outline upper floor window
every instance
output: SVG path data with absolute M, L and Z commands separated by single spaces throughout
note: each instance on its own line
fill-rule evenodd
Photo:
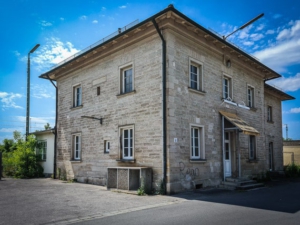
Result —
M 225 99 L 232 100 L 232 79 L 230 77 L 224 76 L 223 79 L 223 98 Z
M 134 158 L 134 130 L 133 126 L 128 126 L 120 128 L 120 132 L 121 136 L 120 138 L 121 150 L 122 159 L 128 159 L 130 160 Z
M 205 159 L 204 144 L 204 131 L 202 126 L 191 126 L 191 130 L 190 138 L 191 136 L 190 154 L 190 158 L 193 159 Z
M 47 141 L 43 140 L 38 140 L 37 145 L 37 154 L 41 157 L 39 158 L 43 161 L 46 161 L 47 153 Z
M 254 106 L 254 88 L 250 86 L 248 86 L 247 89 L 247 97 L 248 107 L 253 108 Z
M 267 120 L 268 122 L 272 122 L 273 121 L 272 116 L 272 108 L 273 107 L 269 106 L 267 108 Z
M 73 107 L 77 107 L 82 105 L 82 92 L 81 85 L 76 85 L 78 86 L 74 86 L 73 89 Z
M 254 135 L 250 135 L 249 138 L 249 159 L 256 159 L 256 142 L 255 137 Z
M 134 89 L 134 84 L 133 69 L 132 65 L 129 66 L 121 68 L 121 80 L 120 84 L 121 94 L 132 92 Z
M 202 77 L 203 68 L 202 64 L 198 62 L 194 61 L 190 61 L 190 75 L 189 80 L 190 78 L 189 84 L 190 82 L 190 88 L 201 91 L 203 91 L 203 75 Z
M 79 134 L 74 134 L 73 137 L 73 159 L 76 160 L 80 160 L 81 158 L 81 135 Z

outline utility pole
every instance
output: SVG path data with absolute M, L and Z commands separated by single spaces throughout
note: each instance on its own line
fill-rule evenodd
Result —
M 30 54 L 34 52 L 40 45 L 41 44 L 37 44 L 34 48 L 32 48 L 30 52 L 28 54 L 27 72 L 27 100 L 26 117 L 26 141 L 29 134 L 29 125 L 30 109 Z

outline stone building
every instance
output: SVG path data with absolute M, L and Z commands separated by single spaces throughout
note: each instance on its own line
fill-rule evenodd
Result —
M 187 17 L 170 5 L 168 8 L 133 26 L 120 29 L 113 37 L 101 41 L 90 48 L 61 63 L 39 77 L 56 81 L 58 93 L 57 102 L 57 168 L 66 172 L 68 179 L 75 178 L 79 181 L 103 185 L 107 185 L 108 168 L 122 171 L 123 176 L 129 176 L 125 169 L 151 168 L 152 172 L 151 180 L 153 188 L 162 182 L 165 186 L 168 194 L 191 188 L 195 180 L 205 186 L 219 185 L 225 177 L 248 177 L 269 169 L 282 169 L 281 101 L 294 98 L 266 84 L 267 80 L 281 77 L 277 73 L 246 53 Z M 273 142 L 273 154 L 269 160 L 269 142 Z

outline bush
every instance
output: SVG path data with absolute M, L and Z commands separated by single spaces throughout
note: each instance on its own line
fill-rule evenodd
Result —
M 294 164 L 294 163 L 292 164 L 288 164 L 290 165 L 286 166 L 284 170 L 287 177 L 300 177 L 300 165 Z
M 15 151 L 7 152 L 3 152 L 3 171 L 6 176 L 12 176 L 16 178 L 24 178 L 43 177 L 43 167 L 37 162 L 40 160 L 39 156 L 35 152 L 35 148 L 37 143 L 34 136 L 28 136 L 27 142 L 21 139 L 17 140 L 16 147 Z

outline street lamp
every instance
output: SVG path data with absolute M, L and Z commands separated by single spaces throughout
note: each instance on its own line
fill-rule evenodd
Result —
M 30 54 L 34 52 L 40 45 L 41 44 L 36 44 L 34 48 L 32 48 L 28 54 L 28 58 L 27 71 L 27 102 L 26 119 L 26 141 L 27 139 L 27 138 L 29 134 L 29 120 L 30 114 L 29 116 L 30 112 Z
M 263 13 L 259 15 L 248 22 L 231 33 L 226 36 L 224 34 L 223 39 L 225 40 L 231 35 L 239 30 L 242 30 L 243 29 L 254 22 L 260 18 L 264 16 L 264 13 Z

